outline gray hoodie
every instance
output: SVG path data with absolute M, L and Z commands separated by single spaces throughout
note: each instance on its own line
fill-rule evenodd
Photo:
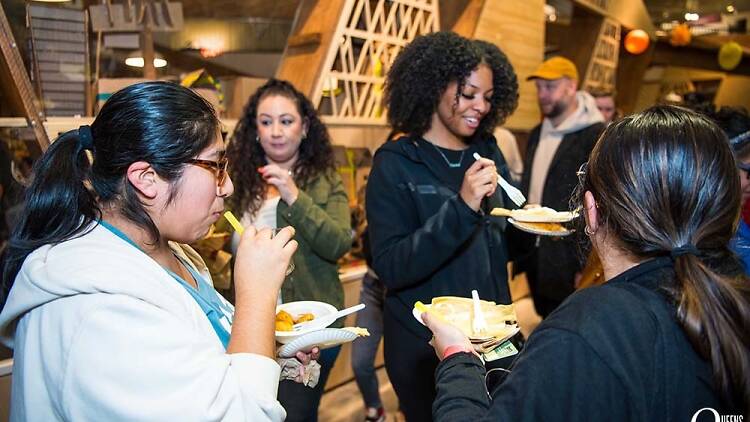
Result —
M 544 118 L 541 128 L 539 143 L 532 164 L 528 198 L 528 204 L 542 204 L 542 194 L 548 171 L 558 147 L 562 141 L 564 135 L 578 131 L 595 123 L 604 122 L 604 119 L 597 107 L 594 98 L 588 93 L 584 91 L 577 91 L 576 98 L 578 106 L 575 112 L 555 128 L 549 118 Z

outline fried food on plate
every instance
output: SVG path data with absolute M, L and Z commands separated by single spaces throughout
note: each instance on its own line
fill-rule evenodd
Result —
M 475 334 L 472 330 L 473 308 L 473 303 L 471 298 L 466 298 L 450 296 L 433 298 L 430 308 L 430 312 L 435 312 L 439 314 L 441 318 L 457 327 L 470 338 L 504 337 L 511 330 L 515 329 L 517 319 L 513 305 L 498 305 L 493 302 L 481 300 L 480 307 L 488 326 L 487 330 L 480 335 Z
M 503 208 L 495 208 L 491 211 L 491 215 L 498 216 L 510 217 L 519 222 L 550 223 L 558 223 L 570 221 L 579 215 L 575 212 L 565 211 L 559 211 L 546 207 L 536 207 L 534 208 L 518 209 L 510 210 Z
M 519 228 L 524 227 L 531 230 L 550 232 L 558 232 L 563 233 L 568 231 L 565 227 L 558 223 L 547 223 L 527 222 L 515 221 L 515 225 L 519 227 Z
M 293 331 L 293 325 L 303 322 L 311 321 L 315 319 L 314 314 L 310 313 L 304 313 L 300 314 L 295 317 L 289 313 L 281 309 L 276 315 L 275 322 L 276 331 Z

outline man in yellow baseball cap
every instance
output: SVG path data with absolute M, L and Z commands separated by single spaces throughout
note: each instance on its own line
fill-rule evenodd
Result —
M 555 56 L 545 61 L 538 67 L 534 73 L 527 77 L 527 80 L 539 79 L 552 80 L 563 78 L 568 78 L 572 80 L 577 81 L 579 78 L 577 69 L 574 63 L 568 59 L 561 56 Z
M 575 64 L 569 59 L 558 56 L 545 61 L 527 78 L 536 84 L 538 102 L 543 120 L 529 135 L 521 185 L 529 204 L 537 204 L 559 210 L 568 210 L 570 196 L 578 182 L 576 172 L 586 160 L 603 128 L 603 119 L 592 96 L 578 89 L 579 74 Z M 530 237 L 522 242 L 526 250 L 516 264 L 519 272 L 525 271 L 537 312 L 545 318 L 574 290 L 576 276 L 581 270 L 575 242 L 566 238 Z
M 574 63 L 568 59 L 557 55 L 545 61 L 526 79 L 535 81 L 537 89 L 537 94 L 540 110 L 545 118 L 549 118 L 554 126 L 558 125 L 576 110 L 576 93 L 578 85 L 578 72 Z

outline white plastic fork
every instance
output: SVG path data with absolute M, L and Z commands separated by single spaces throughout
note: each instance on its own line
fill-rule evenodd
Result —
M 479 334 L 483 333 L 487 331 L 487 324 L 481 309 L 481 305 L 477 290 L 472 290 L 473 309 L 472 330 L 474 334 Z
M 362 303 L 359 304 L 336 312 L 336 313 L 319 318 L 321 319 L 307 321 L 293 325 L 293 331 L 299 331 L 305 328 L 307 323 L 315 323 L 312 325 L 326 327 L 338 319 L 365 308 L 366 304 Z
M 526 199 L 522 192 L 508 182 L 498 173 L 498 183 L 512 201 L 519 207 L 523 205 L 526 201 Z M 475 152 L 473 155 L 476 161 L 482 158 L 479 154 Z

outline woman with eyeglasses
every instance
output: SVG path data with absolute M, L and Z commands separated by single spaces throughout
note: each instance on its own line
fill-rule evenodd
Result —
M 225 200 L 233 191 L 217 117 L 210 104 L 189 89 L 161 81 L 132 85 L 112 95 L 91 125 L 61 135 L 37 163 L 21 220 L 12 236 L 3 263 L 0 339 L 15 351 L 10 414 L 13 421 L 93 420 L 120 421 L 145 420 L 284 420 L 285 412 L 276 399 L 280 368 L 275 359 L 274 308 L 288 262 L 297 247 L 292 227 L 271 238 L 271 232 L 248 228 L 239 244 L 235 266 L 235 307 L 217 295 L 203 261 L 187 244 L 202 238 L 223 213 Z M 310 356 L 299 355 L 304 364 Z
M 241 219 L 243 226 L 266 227 L 295 227 L 299 249 L 293 258 L 294 270 L 286 276 L 278 299 L 279 303 L 306 300 L 326 302 L 341 310 L 344 306 L 344 292 L 339 278 L 337 261 L 351 248 L 352 238 L 348 201 L 341 178 L 335 168 L 332 147 L 327 129 L 320 120 L 311 102 L 288 82 L 272 78 L 252 95 L 236 128 L 228 148 L 229 170 L 235 183 L 235 194 L 228 202 L 230 207 Z M 312 388 L 290 381 L 282 381 L 279 387 L 279 400 L 287 411 L 287 421 L 317 421 L 317 410 L 326 380 L 340 350 L 340 346 L 322 351 L 318 361 L 321 366 L 320 378 L 316 386 Z M 344 321 L 339 321 L 333 325 L 340 327 Z
M 714 123 L 699 114 L 674 106 L 658 106 L 615 122 L 606 129 L 590 156 L 576 200 L 581 205 L 585 223 L 584 231 L 602 260 L 606 284 L 577 291 L 536 328 L 504 381 L 488 395 L 484 381 L 485 371 L 481 361 L 471 353 L 456 353 L 441 362 L 436 373 L 437 397 L 432 410 L 435 421 L 484 420 L 697 421 L 750 413 L 750 283 L 729 245 L 740 214 L 740 193 L 737 167 L 725 135 Z M 456 329 L 424 313 L 423 317 L 435 336 L 435 350 L 439 356 L 450 347 L 471 347 L 466 338 Z

